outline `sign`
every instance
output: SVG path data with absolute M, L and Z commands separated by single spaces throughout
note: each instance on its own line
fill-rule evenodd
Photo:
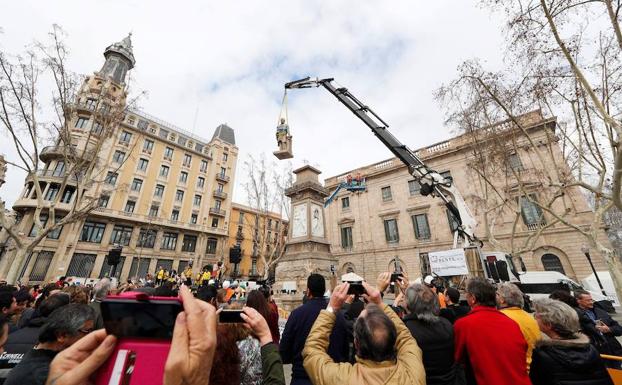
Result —
M 468 269 L 464 251 L 463 249 L 453 249 L 449 250 L 435 252 L 431 252 L 428 254 L 430 266 L 432 273 L 441 276 L 468 275 Z

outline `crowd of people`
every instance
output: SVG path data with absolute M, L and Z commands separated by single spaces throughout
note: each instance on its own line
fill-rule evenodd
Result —
M 392 283 L 390 272 L 380 274 L 375 285 L 362 281 L 363 294 L 349 294 L 351 286 L 359 283 L 344 282 L 333 289 L 328 296 L 325 278 L 317 273 L 308 276 L 304 303 L 290 313 L 282 333 L 279 332 L 279 311 L 268 285 L 247 290 L 236 282 L 221 282 L 212 276 L 172 282 L 156 272 L 154 282 L 128 283 L 114 287 L 108 278 L 101 279 L 94 287 L 68 284 L 64 279 L 44 286 L 0 285 L 0 373 L 5 385 L 22 384 L 78 385 L 90 383 L 96 372 L 115 350 L 116 337 L 105 332 L 100 303 L 110 294 L 137 292 L 158 296 L 180 297 L 184 308 L 176 320 L 162 382 L 167 385 L 242 384 L 246 385 L 285 384 L 283 364 L 292 364 L 291 385 L 368 384 L 470 384 L 487 385 L 510 384 L 570 384 L 613 385 L 606 366 L 617 367 L 616 361 L 604 362 L 599 354 L 620 355 L 622 348 L 615 337 L 622 335 L 622 327 L 591 300 L 589 293 L 560 291 L 551 294 L 550 298 L 534 300 L 532 306 L 526 306 L 525 297 L 518 287 L 511 283 L 494 284 L 484 279 L 473 278 L 468 281 L 461 301 L 461 292 L 427 276 L 421 283 L 410 283 L 404 274 Z M 241 309 L 242 323 L 219 323 L 219 313 L 224 309 Z

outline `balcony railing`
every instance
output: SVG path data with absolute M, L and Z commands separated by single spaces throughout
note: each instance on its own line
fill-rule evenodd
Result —
M 95 155 L 92 151 L 84 150 L 80 150 L 73 146 L 54 145 L 52 146 L 47 146 L 42 149 L 39 154 L 39 158 L 43 161 L 46 162 L 53 159 L 61 158 L 66 156 L 70 158 L 91 158 Z
M 227 193 L 223 191 L 215 190 L 214 189 L 214 194 L 213 192 L 214 197 L 220 198 L 224 200 L 225 199 L 227 198 Z
M 546 222 L 543 221 L 539 223 L 534 223 L 526 224 L 527 230 L 530 231 L 536 231 L 546 226 Z
M 209 213 L 213 215 L 220 216 L 224 217 L 225 215 L 225 211 L 221 209 L 212 207 L 212 208 L 209 209 Z
M 217 174 L 216 175 L 216 179 L 223 182 L 229 182 L 230 179 L 229 176 L 224 175 L 224 174 L 219 173 Z

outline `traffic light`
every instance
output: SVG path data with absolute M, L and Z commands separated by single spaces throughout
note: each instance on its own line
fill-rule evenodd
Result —
M 234 245 L 236 246 L 231 247 L 229 252 L 230 262 L 231 263 L 235 264 L 240 263 L 241 259 L 241 247 L 238 245 Z

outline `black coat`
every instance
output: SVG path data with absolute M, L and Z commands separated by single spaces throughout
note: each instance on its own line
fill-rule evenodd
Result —
M 578 313 L 582 330 L 586 333 L 599 352 L 602 354 L 607 354 L 619 356 L 622 356 L 622 346 L 615 337 L 622 336 L 622 326 L 616 321 L 604 310 L 596 306 L 593 309 L 597 319 L 601 320 L 604 324 L 608 326 L 611 332 L 606 334 L 601 333 L 596 329 L 594 321 L 588 316 L 586 311 L 579 308 L 576 309 Z
M 442 317 L 454 324 L 456 320 L 457 320 L 468 314 L 470 311 L 470 307 L 462 305 L 456 304 L 450 304 L 452 305 L 447 305 L 447 307 L 440 310 L 440 317 Z
M 572 340 L 552 340 L 548 338 L 540 340 L 533 351 L 530 376 L 533 385 L 614 385 L 598 352 L 585 335 L 580 334 L 579 338 Z
M 429 322 L 417 319 L 417 315 L 409 314 L 403 318 L 404 323 L 411 333 L 422 351 L 422 359 L 426 374 L 426 383 L 429 385 L 452 385 L 461 383 L 462 374 L 454 360 L 454 337 L 453 326 L 447 319 L 440 317 L 434 322 Z

